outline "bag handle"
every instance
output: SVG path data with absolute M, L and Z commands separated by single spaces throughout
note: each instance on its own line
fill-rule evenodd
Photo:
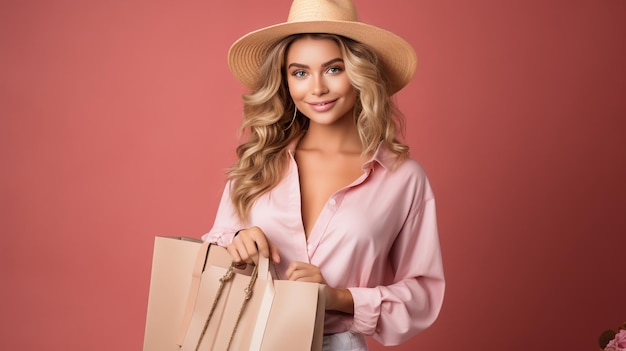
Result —
M 198 351 L 201 343 L 208 327 L 210 321 L 213 315 L 218 302 L 223 290 L 225 283 L 232 279 L 234 275 L 234 268 L 231 264 L 227 270 L 225 274 L 218 280 L 220 284 L 217 291 L 208 316 L 206 320 L 198 340 L 196 346 L 195 351 Z
M 228 351 L 230 347 L 235 334 L 243 313 L 248 302 L 252 296 L 254 286 L 257 279 L 260 266 L 256 265 L 253 270 L 248 286 L 244 290 L 245 294 L 244 299 L 241 306 L 234 326 L 226 349 Z
M 272 302 L 274 293 L 273 284 L 273 278 L 268 267 L 271 265 L 270 259 L 261 255 L 251 274 L 249 283 L 244 290 L 245 294 L 234 326 L 230 336 L 226 350 L 229 350 L 248 301 L 251 299 L 256 281 L 260 277 L 268 282 L 267 286 L 271 288 L 271 293 L 268 300 L 264 302 L 266 319 Z M 222 293 L 225 284 L 232 280 L 234 274 L 234 263 L 231 263 L 224 275 L 219 280 L 220 284 L 208 315 L 196 345 L 195 351 L 199 351 L 200 346 L 203 339 L 208 328 L 209 323 L 214 313 Z M 278 272 L 274 264 L 274 270 L 278 278 Z M 258 318 L 262 318 L 262 313 L 260 313 Z
M 279 274 L 276 266 L 270 258 L 260 256 L 258 264 L 258 273 L 260 278 L 266 281 L 265 288 L 262 293 L 261 302 L 249 347 L 249 351 L 256 351 L 261 350 L 261 346 L 263 341 L 271 309 L 274 301 L 275 291 L 273 279 L 272 275 L 270 271 L 270 266 L 273 266 L 276 279 L 279 279 Z

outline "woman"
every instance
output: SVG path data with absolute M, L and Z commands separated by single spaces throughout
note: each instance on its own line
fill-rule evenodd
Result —
M 408 157 L 408 147 L 397 140 L 397 126 L 402 124 L 390 97 L 407 84 L 414 72 L 416 64 L 415 54 L 410 45 L 394 34 L 356 20 L 356 11 L 351 1 L 295 0 L 292 5 L 288 22 L 249 33 L 233 44 L 229 53 L 229 64 L 235 76 L 252 91 L 244 97 L 244 116 L 242 128 L 249 133 L 248 139 L 237 148 L 238 162 L 231 168 L 213 228 L 202 239 L 227 247 L 235 263 L 254 263 L 259 253 L 273 260 L 284 278 L 326 284 L 326 312 L 324 350 L 367 350 L 365 336 L 370 335 L 384 345 L 399 344 L 431 325 L 439 313 L 444 293 L 444 281 L 436 223 L 434 198 L 425 173 L 417 162 Z

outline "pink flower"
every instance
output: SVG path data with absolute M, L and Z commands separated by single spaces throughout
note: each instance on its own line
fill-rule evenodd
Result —
M 626 329 L 621 329 L 615 336 L 607 345 L 605 349 L 606 351 L 610 350 L 614 350 L 619 351 L 626 350 Z

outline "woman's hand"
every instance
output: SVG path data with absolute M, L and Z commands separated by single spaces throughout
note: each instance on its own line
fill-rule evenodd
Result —
M 232 243 L 226 248 L 235 264 L 241 264 L 245 263 L 250 264 L 256 264 L 258 261 L 258 257 L 259 253 L 265 257 L 271 258 L 276 265 L 280 262 L 280 258 L 278 250 L 267 238 L 263 231 L 258 227 L 252 227 L 247 229 L 241 230 L 238 233 L 233 239 Z
M 326 285 L 325 290 L 326 309 L 352 314 L 354 313 L 354 302 L 351 294 L 348 289 L 339 289 L 328 286 L 321 272 L 317 266 L 303 262 L 292 262 L 289 266 L 286 272 L 286 276 L 288 280 L 296 281 L 320 283 Z
M 286 278 L 293 281 L 312 282 L 323 284 L 327 284 L 318 267 L 308 263 L 295 261 L 291 262 L 286 272 Z

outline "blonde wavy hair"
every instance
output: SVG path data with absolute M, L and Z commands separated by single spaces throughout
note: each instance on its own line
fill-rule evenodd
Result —
M 238 160 L 228 171 L 228 178 L 231 182 L 231 199 L 240 219 L 246 220 L 252 207 L 257 199 L 277 185 L 283 176 L 289 160 L 285 151 L 290 142 L 305 132 L 308 126 L 308 118 L 296 111 L 287 86 L 285 66 L 287 52 L 294 41 L 304 37 L 334 40 L 342 52 L 347 75 L 358 96 L 354 109 L 354 117 L 363 148 L 363 156 L 373 153 L 381 142 L 385 144 L 397 157 L 397 164 L 408 157 L 408 147 L 397 139 L 398 131 L 404 131 L 404 118 L 393 102 L 388 92 L 388 84 L 382 71 L 378 57 L 369 47 L 350 39 L 341 36 L 328 34 L 296 34 L 285 38 L 272 47 L 259 73 L 260 78 L 255 89 L 249 94 L 243 95 L 243 118 L 240 133 L 249 135 L 246 141 L 239 145 L 236 150 Z

